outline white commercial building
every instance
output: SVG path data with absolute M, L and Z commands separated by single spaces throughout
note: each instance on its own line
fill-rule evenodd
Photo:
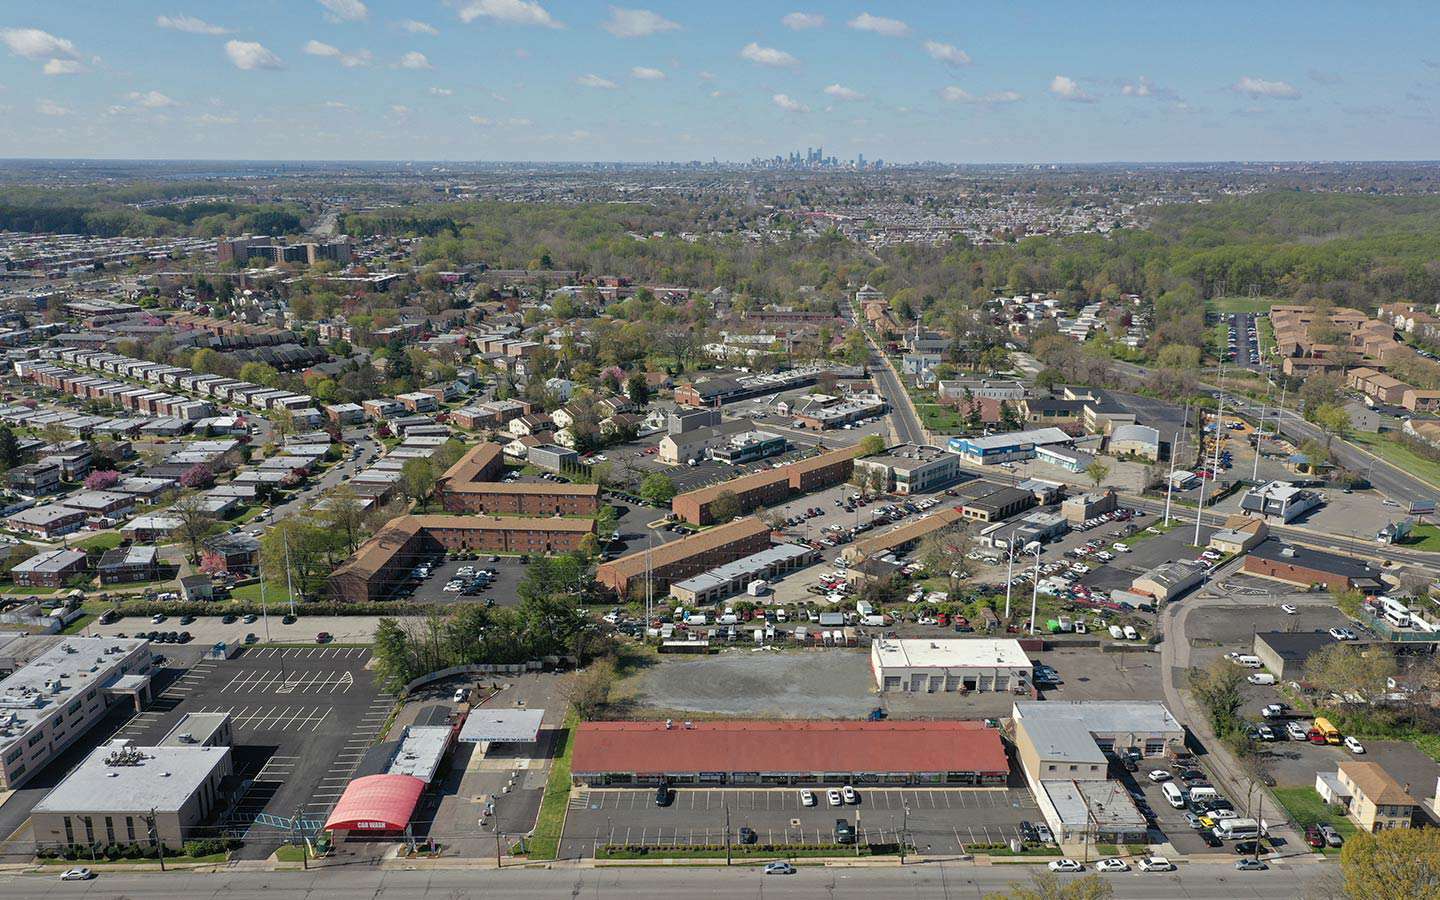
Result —
M 919 693 L 964 692 L 1030 692 L 1033 676 L 1033 664 L 1015 639 L 879 639 L 872 644 L 871 663 L 877 686 L 883 692 L 901 691 Z

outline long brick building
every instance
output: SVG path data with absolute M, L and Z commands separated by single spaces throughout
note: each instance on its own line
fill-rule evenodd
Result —
M 435 494 L 446 512 L 543 516 L 562 515 L 577 516 L 593 516 L 598 512 L 600 495 L 599 485 L 540 482 L 501 483 L 494 480 L 505 471 L 501 445 L 492 442 L 479 444 L 448 469 L 436 482 Z
M 561 553 L 579 549 L 585 535 L 595 533 L 595 522 L 589 519 L 417 515 L 394 519 L 362 546 L 332 574 L 329 582 L 331 594 L 338 599 L 355 602 L 385 599 L 407 578 L 409 572 L 420 559 L 447 549 L 459 549 L 539 555 Z
M 663 596 L 671 583 L 767 549 L 771 544 L 769 527 L 756 518 L 746 517 L 699 533 L 689 537 L 659 545 L 648 551 L 655 596 Z M 647 550 L 641 550 L 599 565 L 595 580 L 615 591 L 622 598 L 628 597 L 634 589 L 643 590 L 647 565 Z
M 740 505 L 740 514 L 747 514 L 757 509 L 784 501 L 795 493 L 807 493 L 845 482 L 851 477 L 855 458 L 862 453 L 858 445 L 827 452 L 774 469 L 754 473 L 724 482 L 677 495 L 672 501 L 672 511 L 681 518 L 696 525 L 708 525 L 714 522 L 713 506 L 724 493 L 734 494 Z

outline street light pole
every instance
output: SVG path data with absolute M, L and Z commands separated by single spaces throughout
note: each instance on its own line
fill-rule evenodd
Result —
M 1033 636 L 1035 632 L 1038 598 L 1038 584 L 1040 573 L 1040 549 L 1038 548 L 1034 551 L 1035 561 L 1034 577 L 1032 579 L 1032 604 L 1030 618 L 1029 634 Z
M 1004 615 L 1008 626 L 1011 608 L 1011 600 L 1013 576 L 1013 565 L 1016 553 L 1016 548 L 1014 544 L 1013 534 L 1009 540 L 1007 552 L 1008 559 Z

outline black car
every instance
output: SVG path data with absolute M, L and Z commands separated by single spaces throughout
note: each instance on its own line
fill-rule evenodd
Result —
M 1217 848 L 1223 846 L 1223 841 L 1208 830 L 1199 832 L 1201 838 L 1208 847 Z
M 294 624 L 296 621 L 296 616 L 292 614 L 286 614 L 282 619 L 282 624 Z
M 191 615 L 182 615 L 179 620 L 179 624 L 183 626 L 184 625 L 193 624 L 195 621 L 195 617 Z
M 1038 842 L 1038 835 L 1033 825 L 1028 821 L 1021 821 L 1019 824 L 1019 829 L 1022 839 L 1027 842 Z
M 179 643 L 179 633 L 172 631 L 165 634 L 165 641 L 168 643 Z
M 672 799 L 673 793 L 668 786 L 662 785 L 657 788 L 655 796 L 655 805 L 658 807 L 667 807 L 670 803 Z
M 237 620 L 237 616 L 232 613 L 226 613 L 220 621 L 224 624 L 234 624 Z
M 179 643 L 188 643 L 194 638 L 189 631 L 182 631 L 178 636 Z
M 1234 844 L 1234 852 L 1239 855 L 1254 855 L 1267 852 L 1263 845 L 1256 841 L 1242 841 Z
M 741 826 L 738 833 L 740 844 L 753 844 L 757 842 L 758 836 L 756 832 L 751 828 L 747 826 Z
M 842 818 L 837 818 L 834 830 L 834 838 L 837 844 L 850 844 L 855 842 L 856 838 L 856 834 L 854 826 L 846 819 Z

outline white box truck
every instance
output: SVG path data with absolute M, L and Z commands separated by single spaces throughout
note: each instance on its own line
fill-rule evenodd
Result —
M 768 592 L 768 582 L 764 579 L 757 579 L 750 582 L 747 586 L 747 594 L 750 596 L 762 596 Z
M 845 623 L 845 615 L 841 612 L 829 611 L 831 612 L 821 612 L 819 615 L 819 624 L 822 626 L 843 626 Z
M 861 600 L 856 603 L 856 613 L 863 618 L 874 614 L 874 607 L 870 602 Z

